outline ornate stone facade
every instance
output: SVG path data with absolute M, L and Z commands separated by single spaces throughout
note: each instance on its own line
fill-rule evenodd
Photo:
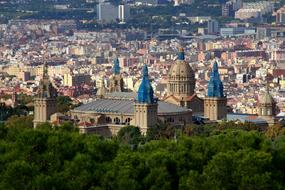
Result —
M 208 85 L 208 93 L 204 100 L 204 116 L 210 119 L 211 120 L 217 120 L 226 119 L 227 115 L 227 99 L 224 95 L 223 89 L 223 85 L 219 75 L 217 62 L 214 62 L 213 67 Z
M 206 97 L 204 100 L 204 116 L 210 119 L 211 120 L 217 120 L 226 119 L 227 113 L 227 98 L 210 97 Z
M 41 79 L 39 87 L 37 96 L 34 99 L 34 119 L 33 124 L 34 122 L 34 128 L 36 128 L 39 124 L 47 122 L 51 121 L 50 120 L 50 116 L 55 113 L 56 113 L 56 101 L 57 93 L 50 80 L 47 71 L 47 65 L 45 62 L 43 72 L 43 78 Z
M 113 74 L 110 76 L 109 81 L 109 91 L 110 93 L 115 92 L 123 92 L 124 90 L 124 82 L 122 77 L 120 71 L 119 61 L 117 57 L 113 62 Z
M 104 98 L 99 98 L 92 102 L 80 106 L 71 111 L 71 118 L 79 124 L 80 133 L 98 133 L 105 136 L 108 135 L 116 135 L 119 130 L 124 126 L 129 125 L 138 126 L 143 134 L 145 134 L 149 128 L 156 124 L 158 121 L 164 123 L 177 126 L 181 126 L 192 122 L 192 111 L 182 107 L 158 100 L 154 98 L 153 91 L 148 75 L 148 70 L 146 65 L 145 65 L 142 72 L 143 78 L 137 94 L 128 92 L 114 92 L 115 96 L 107 94 Z
M 261 116 L 275 116 L 276 108 L 276 103 L 270 93 L 268 87 L 266 87 L 266 90 L 264 94 L 260 97 L 258 105 L 258 115 Z
M 167 96 L 164 100 L 164 101 L 175 104 L 179 106 L 184 107 L 190 109 L 195 113 L 203 113 L 204 108 L 203 103 L 203 99 L 199 98 L 195 93 L 195 74 L 193 70 L 189 64 L 185 60 L 184 49 L 180 48 L 178 55 L 178 59 L 176 63 L 171 66 L 168 76 L 167 92 L 168 92 Z
M 181 47 L 176 64 L 172 65 L 169 72 L 168 77 L 168 83 L 167 88 L 169 95 L 175 95 L 173 96 L 178 97 L 181 99 L 189 97 L 193 95 L 195 90 L 195 74 L 193 70 L 188 63 L 185 62 L 184 51 Z
M 135 111 L 135 126 L 139 126 L 141 129 L 141 133 L 146 133 L 147 129 L 157 123 L 157 112 L 158 108 L 157 101 L 153 96 L 154 92 L 149 79 L 147 66 L 145 65 L 143 69 L 143 78 L 138 91 L 138 97 L 134 105 Z

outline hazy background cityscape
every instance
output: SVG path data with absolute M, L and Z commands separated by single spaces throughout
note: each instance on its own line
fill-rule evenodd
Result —
M 284 189 L 285 185 L 285 44 L 285 1 L 233 0 L 0 0 L 0 189 L 78 190 L 129 189 L 268 189 Z

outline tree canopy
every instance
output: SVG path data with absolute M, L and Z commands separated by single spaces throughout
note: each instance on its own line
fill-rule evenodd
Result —
M 132 189 L 172 189 L 251 189 L 285 189 L 285 137 L 283 133 L 267 135 L 254 129 L 242 129 L 239 125 L 227 127 L 226 123 L 219 125 L 207 126 L 203 129 L 199 126 L 189 126 L 178 133 L 179 129 L 164 126 L 152 131 L 150 138 L 142 136 L 137 128 L 131 126 L 121 129 L 117 137 L 112 139 L 100 137 L 96 135 L 83 135 L 71 129 L 72 125 L 67 123 L 62 127 L 53 127 L 47 124 L 34 129 L 17 125 L 17 118 L 13 118 L 13 122 L 0 125 L 0 189 L 34 189 L 75 190 Z M 159 132 L 161 128 L 169 131 L 164 133 Z M 138 145 L 133 148 L 133 144 Z

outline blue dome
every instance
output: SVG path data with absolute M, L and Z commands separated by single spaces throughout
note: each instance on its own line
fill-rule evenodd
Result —
M 223 90 L 223 84 L 220 78 L 220 76 L 218 70 L 218 66 L 217 62 L 214 62 L 212 71 L 210 76 L 210 80 L 208 84 L 208 97 L 224 97 Z
M 117 57 L 115 60 L 114 58 L 113 65 L 113 74 L 116 75 L 120 74 L 120 69 L 121 69 L 119 64 L 119 60 Z
M 143 75 L 142 81 L 138 90 L 138 97 L 137 101 L 140 103 L 147 103 L 151 104 L 154 103 L 154 95 L 153 97 L 154 92 L 150 82 L 148 74 L 148 70 L 147 65 L 144 65 L 142 73 Z

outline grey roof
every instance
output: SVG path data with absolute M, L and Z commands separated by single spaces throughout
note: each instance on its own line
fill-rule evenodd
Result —
M 117 99 L 133 99 L 134 101 L 135 97 L 136 99 L 137 93 L 133 92 L 113 92 L 111 93 L 107 93 L 104 97 L 108 98 Z
M 259 115 L 253 114 L 246 114 L 234 113 L 230 113 L 232 114 L 227 114 L 227 120 L 230 121 L 238 121 L 236 120 L 243 122 L 249 122 L 258 124 L 263 123 L 267 123 L 267 121 L 261 117 L 257 116 Z
M 134 100 L 118 99 L 98 99 L 94 101 L 80 106 L 74 109 L 74 111 L 80 111 L 93 112 L 108 113 L 106 112 L 113 113 L 134 114 Z M 176 113 L 181 112 L 186 112 L 190 110 L 179 106 L 165 102 L 161 101 L 158 101 L 158 114 Z

